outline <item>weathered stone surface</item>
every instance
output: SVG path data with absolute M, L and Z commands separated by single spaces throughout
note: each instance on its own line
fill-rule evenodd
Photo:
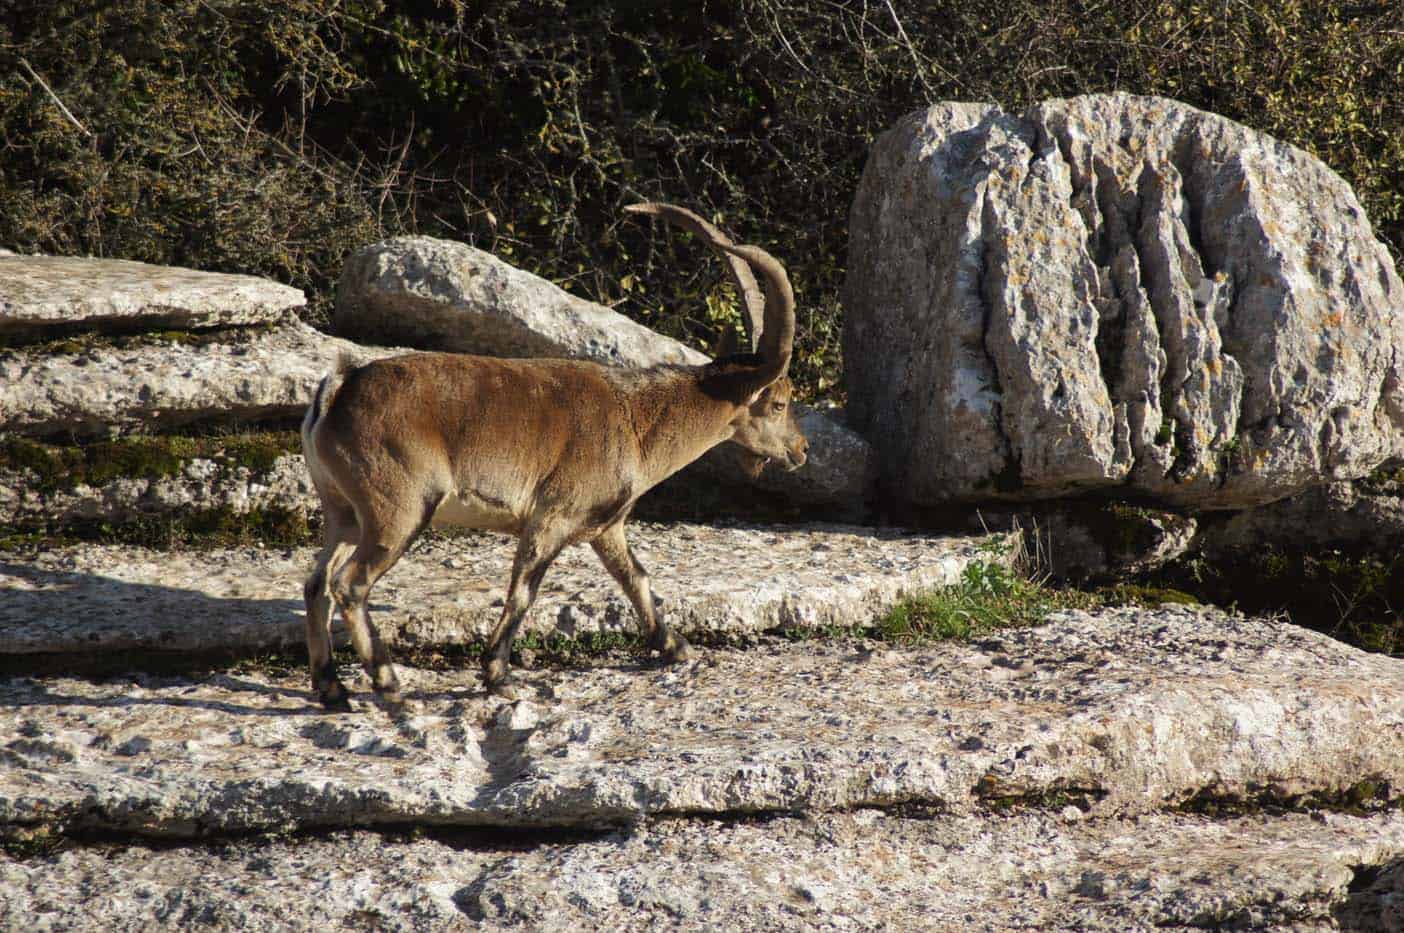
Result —
M 875 144 L 852 210 L 844 337 L 851 423 L 878 447 L 886 484 L 897 497 L 923 504 L 1001 496 L 1045 499 L 1081 489 L 1119 487 L 1181 507 L 1242 508 L 1289 496 L 1317 482 L 1362 476 L 1404 447 L 1404 286 L 1348 185 L 1309 154 L 1217 116 L 1172 101 L 1123 95 L 1093 95 L 1039 104 L 1018 117 L 988 105 L 943 103 L 906 118 Z
M 634 368 L 663 364 L 704 365 L 710 357 L 638 324 L 608 308 L 571 295 L 551 283 L 466 244 L 427 237 L 399 237 L 364 247 L 348 259 L 337 290 L 335 325 L 339 333 L 356 338 L 404 343 L 416 347 L 508 357 L 563 357 Z M 799 404 L 796 413 L 810 442 L 809 461 L 794 473 L 770 465 L 757 482 L 739 468 L 725 445 L 690 472 L 702 483 L 710 475 L 779 492 L 796 503 L 846 503 L 860 510 L 876 475 L 871 448 L 862 437 L 821 411 Z
M 0 337 L 42 338 L 48 333 L 78 330 L 127 332 L 168 328 L 197 328 L 286 322 L 306 301 L 301 290 L 256 277 L 208 272 L 121 260 L 46 256 L 22 256 L 0 252 Z
M 161 431 L 204 422 L 240 422 L 298 418 L 305 411 L 317 384 L 343 352 L 365 361 L 403 351 L 366 348 L 323 334 L 297 321 L 270 331 L 230 332 L 220 341 L 195 344 L 155 343 L 125 348 L 96 345 L 74 353 L 51 354 L 21 349 L 0 350 L 0 430 L 35 436 L 90 438 L 134 430 Z
M 201 680 L 137 676 L 100 682 L 70 678 L 0 679 L 0 823 L 107 828 L 160 836 L 191 836 L 213 831 L 403 823 L 514 826 L 596 826 L 660 816 L 836 810 L 918 803 L 966 814 L 990 798 L 1032 797 L 1069 789 L 1087 796 L 1092 817 L 1150 812 L 1204 792 L 1233 796 L 1343 791 L 1367 780 L 1398 796 L 1404 754 L 1404 661 L 1362 652 L 1284 624 L 1205 611 L 1163 609 L 1056 614 L 1040 627 L 1009 631 L 976 644 L 903 649 L 824 642 L 762 644 L 745 651 L 703 649 L 695 662 L 672 668 L 637 666 L 523 672 L 524 700 L 508 703 L 483 695 L 476 672 L 402 670 L 412 713 L 396 720 L 363 703 L 353 716 L 327 716 L 316 707 L 303 672 L 215 674 Z
M 747 930 L 834 929 L 914 929 L 1126 931 L 1223 925 L 1254 928 L 1335 929 L 1338 918 L 1356 929 L 1389 930 L 1387 892 L 1374 897 L 1348 890 L 1354 878 L 1404 851 L 1404 819 L 1397 814 L 1366 818 L 1324 814 L 1210 821 L 1190 816 L 1147 816 L 1135 821 L 1071 820 L 1040 812 L 1004 817 L 949 816 L 923 820 L 863 810 L 752 822 L 665 820 L 594 838 L 529 842 L 486 837 L 388 838 L 363 830 L 295 840 L 234 840 L 215 847 L 79 849 L 25 862 L 0 857 L 0 926 L 41 931 L 91 927 L 111 929 L 184 929 L 196 923 L 226 929 L 339 929 L 432 930 L 522 928 L 545 930 L 732 929 L 743 916 Z
M 255 468 L 226 459 L 193 458 L 186 461 L 178 475 L 122 477 L 97 485 L 81 484 L 69 489 L 45 490 L 36 473 L 29 469 L 0 470 L 0 525 L 63 524 L 85 521 L 129 523 L 150 517 L 188 516 L 200 512 L 218 510 L 241 514 L 273 507 L 309 515 L 321 507 L 300 454 L 279 457 L 268 469 Z
M 575 358 L 628 367 L 642 367 L 665 363 L 700 364 L 708 357 L 598 304 L 573 296 L 546 280 L 509 265 L 489 253 L 459 242 L 420 236 L 394 238 L 364 247 L 348 257 L 338 284 L 334 322 L 338 333 L 349 337 L 421 348 L 509 357 L 552 357 Z
M 30 559 L 0 558 L 0 654 L 121 650 L 215 651 L 304 645 L 302 586 L 316 550 L 231 549 L 195 552 L 164 552 L 86 545 L 49 550 Z M 1016 541 L 994 537 L 944 537 L 844 526 L 721 527 L 631 522 L 627 536 L 652 577 L 654 593 L 669 623 L 690 634 L 744 635 L 782 627 L 806 628 L 859 624 L 882 612 L 904 594 L 954 583 L 972 561 L 1010 562 Z M 372 592 L 372 607 L 383 635 L 392 643 L 424 647 L 457 645 L 486 635 L 499 618 L 514 548 L 507 535 L 422 536 Z M 568 548 L 550 569 L 522 631 L 567 635 L 637 629 L 632 608 L 587 546 Z

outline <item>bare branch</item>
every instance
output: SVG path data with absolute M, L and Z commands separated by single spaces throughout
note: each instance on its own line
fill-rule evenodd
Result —
M 93 135 L 74 115 L 46 82 L 38 75 L 25 58 L 20 57 L 19 62 L 24 69 L 40 86 L 44 90 L 66 118 L 85 136 Z

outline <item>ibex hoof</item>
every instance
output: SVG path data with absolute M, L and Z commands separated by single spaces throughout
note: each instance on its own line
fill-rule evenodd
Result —
M 338 683 L 335 690 L 326 690 L 320 693 L 320 701 L 326 711 L 339 713 L 352 711 L 352 706 L 349 700 L 349 695 L 343 686 Z
M 485 689 L 489 694 L 510 700 L 517 700 L 517 693 L 511 683 L 508 663 L 501 659 L 495 658 L 485 659 L 483 676 Z
M 661 659 L 668 663 L 680 663 L 691 659 L 693 655 L 690 646 L 685 638 L 675 632 L 670 631 L 654 642 L 650 647 L 659 651 Z

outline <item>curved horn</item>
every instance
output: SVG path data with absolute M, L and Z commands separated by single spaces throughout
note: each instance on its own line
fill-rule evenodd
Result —
M 744 305 L 743 324 L 748 334 L 750 349 L 756 351 L 764 329 L 765 299 L 748 263 L 739 257 L 723 252 L 740 298 Z M 733 241 L 712 224 L 688 209 L 660 202 L 645 202 L 624 206 L 623 211 L 659 217 L 701 238 L 720 251 L 733 245 Z
M 767 385 L 785 374 L 791 358 L 796 327 L 795 301 L 792 288 L 783 265 L 771 255 L 758 247 L 747 245 L 719 247 L 729 254 L 743 259 L 764 278 L 765 316 L 758 352 L 762 359 L 757 371 L 757 378 Z

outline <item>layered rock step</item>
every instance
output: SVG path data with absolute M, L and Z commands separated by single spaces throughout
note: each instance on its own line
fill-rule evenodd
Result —
M 217 273 L 122 260 L 50 256 L 28 256 L 0 252 L 0 340 L 39 340 L 76 331 L 121 332 L 167 328 L 189 329 L 283 323 L 307 303 L 301 290 L 253 276 Z
M 362 362 L 404 351 L 363 347 L 325 335 L 297 321 L 264 330 L 235 330 L 194 343 L 160 340 L 123 347 L 98 343 L 74 352 L 53 353 L 38 349 L 0 350 L 0 430 L 28 436 L 92 439 L 133 431 L 158 432 L 211 423 L 243 424 L 269 420 L 294 421 L 303 415 L 319 381 L 345 353 Z
M 91 522 L 127 524 L 144 520 L 192 520 L 213 512 L 239 514 L 274 510 L 306 516 L 321 507 L 297 446 L 295 434 L 237 435 L 221 437 L 135 437 L 84 447 L 56 447 L 12 439 L 0 445 L 8 462 L 0 462 L 0 525 L 62 527 Z
M 0 558 L 0 655 L 74 653 L 76 662 L 106 651 L 237 652 L 305 645 L 302 585 L 317 552 L 315 548 L 158 552 L 139 548 L 81 545 L 47 550 L 28 559 Z M 649 573 L 666 619 L 686 634 L 735 636 L 782 628 L 808 629 L 868 623 L 904 595 L 955 583 L 973 562 L 1010 563 L 1018 543 L 1013 536 L 946 537 L 849 526 L 720 526 L 632 522 L 626 533 Z M 422 536 L 372 592 L 371 613 L 391 644 L 431 648 L 455 646 L 485 637 L 500 615 L 513 554 L 513 538 L 485 533 Z M 631 606 L 587 546 L 568 548 L 550 569 L 522 631 L 566 636 L 637 629 Z
M 860 811 L 733 822 L 668 820 L 591 838 L 458 835 L 411 838 L 356 831 L 298 840 L 236 840 L 214 847 L 81 849 L 24 861 L 0 858 L 0 927 L 30 929 L 176 927 L 195 918 L 217 927 L 311 930 L 350 927 L 404 930 L 528 928 L 539 930 L 725 929 L 743 915 L 748 930 L 778 930 L 834 924 L 866 929 L 1050 930 L 1123 931 L 1195 927 L 1391 930 L 1404 920 L 1404 836 L 1404 817 L 1397 812 L 1368 818 L 1326 813 L 1218 820 L 1166 813 L 1134 819 L 1085 820 L 1044 813 L 911 819 L 890 812 Z
M 509 703 L 484 694 L 476 671 L 402 670 L 410 712 L 393 718 L 366 700 L 365 684 L 353 678 L 357 709 L 353 715 L 325 715 L 309 691 L 305 671 L 221 673 L 199 678 L 134 675 L 102 681 L 12 676 L 0 681 L 0 823 L 13 826 L 111 830 L 169 838 L 255 830 L 366 827 L 376 824 L 590 828 L 672 816 L 707 817 L 916 805 L 958 815 L 1009 801 L 1074 797 L 1096 818 L 1156 812 L 1197 798 L 1359 798 L 1381 805 L 1399 797 L 1404 766 L 1404 661 L 1368 654 L 1284 624 L 1203 610 L 1164 607 L 1053 615 L 1040 627 L 1007 630 L 978 643 L 899 648 L 863 643 L 775 641 L 744 650 L 702 649 L 697 660 L 674 668 L 635 663 L 522 673 L 524 699 Z

